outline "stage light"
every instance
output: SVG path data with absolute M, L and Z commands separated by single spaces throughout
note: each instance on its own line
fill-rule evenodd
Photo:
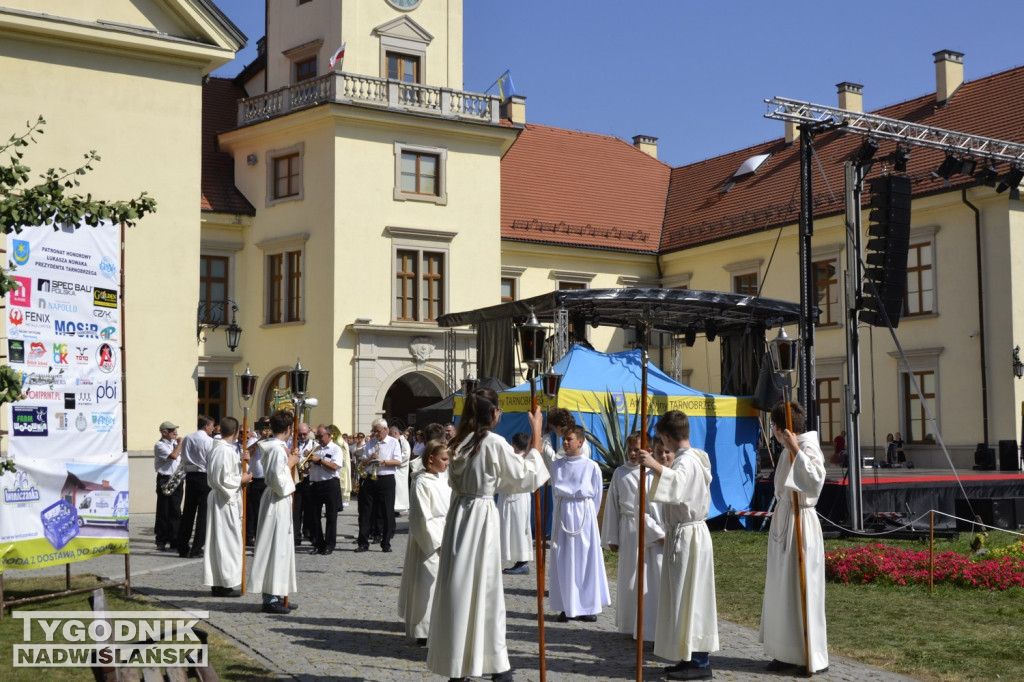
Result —
M 898 144 L 896 150 L 893 155 L 894 170 L 897 172 L 906 172 L 908 163 L 910 158 L 910 149 L 907 145 Z
M 960 171 L 962 167 L 962 160 L 952 154 L 947 152 L 945 159 L 939 167 L 931 172 L 932 178 L 948 180 L 951 176 Z
M 711 342 L 715 341 L 717 334 L 717 325 L 714 320 L 710 319 L 705 322 L 705 334 L 707 341 Z
M 878 141 L 872 138 L 868 137 L 862 143 L 859 149 L 854 154 L 852 158 L 853 161 L 859 163 L 863 163 L 871 160 L 877 152 L 879 146 Z
M 964 175 L 973 176 L 978 164 L 977 160 L 975 158 L 967 157 L 962 160 L 960 168 L 958 172 Z
M 1000 183 L 996 189 L 997 194 L 1004 192 L 1008 189 L 1017 188 L 1022 180 L 1024 180 L 1024 168 L 1017 164 L 1013 164 L 1005 177 Z
M 988 161 L 982 166 L 981 170 L 977 171 L 976 176 L 977 180 L 983 184 L 994 188 L 999 175 L 996 165 L 994 161 Z
M 684 341 L 687 347 L 691 347 L 694 346 L 696 338 L 696 328 L 691 325 L 685 332 Z

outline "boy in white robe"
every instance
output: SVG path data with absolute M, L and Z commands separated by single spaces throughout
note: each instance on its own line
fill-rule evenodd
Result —
M 534 552 L 532 537 L 530 511 L 531 496 L 527 493 L 513 493 L 509 494 L 499 494 L 497 498 L 501 530 L 500 534 L 501 558 L 503 563 L 514 563 L 511 567 L 502 569 L 504 574 L 520 575 L 529 573 L 528 563 L 533 560 Z M 514 435 L 510 442 L 516 454 L 524 455 L 529 446 L 529 434 L 521 432 Z
M 651 488 L 651 501 L 661 503 L 666 533 L 654 654 L 679 663 L 664 669 L 668 678 L 682 680 L 711 679 L 713 675 L 709 654 L 719 649 L 712 541 L 706 523 L 710 502 L 711 467 L 708 453 L 690 446 L 688 417 L 676 409 L 664 414 L 655 428 L 665 448 L 676 453 L 670 469 L 649 453 L 643 452 L 641 463 L 656 475 Z
M 439 552 L 452 493 L 446 477 L 441 476 L 447 469 L 450 458 L 445 441 L 431 441 L 422 456 L 424 468 L 414 476 L 411 485 L 409 517 L 409 537 L 398 598 L 398 616 L 404 619 L 406 635 L 420 646 L 426 645 L 430 627 L 430 615 L 439 561 Z
M 637 509 L 639 493 L 639 466 L 641 437 L 638 431 L 626 439 L 628 462 L 616 468 L 609 485 L 602 526 L 602 546 L 619 555 L 616 600 L 616 627 L 618 632 L 636 637 L 637 613 L 637 578 L 638 538 Z M 643 637 L 645 641 L 655 641 L 664 537 L 665 533 L 662 527 L 660 505 L 650 502 L 649 492 L 652 478 L 648 471 L 645 476 L 648 494 L 645 514 L 644 601 Z
M 582 426 L 573 426 L 568 428 L 563 444 L 566 456 L 555 461 L 551 467 L 554 512 L 552 521 L 551 566 L 549 597 L 552 610 L 560 611 L 559 622 L 571 620 L 594 622 L 604 606 L 611 605 L 597 516 L 603 492 L 603 483 L 600 468 L 593 460 L 580 456 L 585 434 Z
M 779 458 L 774 479 L 776 505 L 770 528 L 764 598 L 759 638 L 772 661 L 768 665 L 769 671 L 808 674 L 825 671 L 828 667 L 827 635 L 825 609 L 825 579 L 823 538 L 815 507 L 825 480 L 825 463 L 816 431 L 805 431 L 805 414 L 802 406 L 794 402 L 790 406 L 793 430 L 787 430 L 785 402 L 780 402 L 771 409 L 774 437 L 787 448 Z M 807 630 L 810 653 L 810 671 L 806 670 L 808 657 L 805 648 L 798 556 L 795 542 L 793 498 L 795 491 L 798 500 L 805 573 Z
M 396 519 L 400 514 L 410 511 L 410 472 L 411 446 L 401 430 L 395 426 L 390 426 L 389 434 L 399 442 L 401 457 L 401 464 L 395 473 L 395 500 L 393 509 Z
M 270 418 L 273 438 L 260 443 L 264 467 L 266 489 L 261 502 L 251 578 L 251 585 L 261 587 L 263 594 L 263 612 L 275 614 L 286 614 L 297 606 L 293 604 L 286 605 L 288 593 L 296 590 L 292 506 L 292 494 L 295 489 L 291 470 L 298 464 L 299 456 L 289 451 L 286 442 L 291 435 L 294 416 L 288 411 L 277 411 Z
M 204 585 L 211 586 L 212 595 L 218 597 L 236 597 L 241 595 L 232 588 L 241 583 L 243 547 L 241 516 L 241 487 L 252 481 L 252 474 L 248 472 L 243 475 L 241 471 L 241 459 L 249 460 L 248 452 L 240 457 L 236 444 L 238 432 L 238 420 L 232 417 L 226 417 L 220 420 L 221 438 L 215 441 L 207 460 L 207 478 L 210 489 L 207 507 L 207 539 L 204 557 Z

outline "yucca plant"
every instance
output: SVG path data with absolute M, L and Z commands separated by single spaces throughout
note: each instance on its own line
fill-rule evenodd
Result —
M 588 430 L 586 434 L 586 439 L 602 458 L 598 462 L 605 480 L 609 479 L 615 469 L 628 461 L 626 439 L 629 434 L 637 430 L 637 426 L 640 416 L 639 412 L 631 415 L 627 404 L 625 408 L 626 422 L 630 424 L 630 428 L 623 431 L 614 397 L 611 392 L 606 392 L 604 399 L 600 405 L 600 409 L 595 411 L 604 429 L 607 441 L 603 442 Z

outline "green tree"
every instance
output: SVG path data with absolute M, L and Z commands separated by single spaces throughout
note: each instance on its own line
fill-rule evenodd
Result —
M 4 234 L 19 233 L 26 227 L 52 224 L 54 231 L 66 224 L 77 226 L 83 223 L 95 227 L 105 220 L 131 227 L 146 214 L 156 212 L 156 200 L 144 192 L 126 201 L 112 201 L 97 199 L 90 194 L 82 195 L 76 191 L 80 177 L 93 170 L 93 164 L 102 160 L 95 150 L 89 150 L 80 166 L 70 170 L 63 168 L 49 169 L 39 177 L 39 182 L 32 184 L 30 167 L 23 163 L 25 148 L 37 142 L 36 137 L 43 134 L 46 122 L 41 115 L 34 123 L 27 122 L 25 133 L 12 135 L 0 149 L 0 155 L 7 154 L 7 162 L 0 162 L 0 230 Z M 0 404 L 14 402 L 22 398 L 20 376 L 7 365 L 0 365 Z M 15 266 L 11 262 L 7 268 L 0 267 L 0 297 L 19 286 L 11 275 Z M 13 461 L 5 460 L 0 467 L 0 472 L 7 470 L 13 471 Z

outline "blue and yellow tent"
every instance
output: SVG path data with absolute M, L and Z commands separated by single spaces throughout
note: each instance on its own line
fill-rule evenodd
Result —
M 681 410 L 690 418 L 691 444 L 709 453 L 713 469 L 712 498 L 709 517 L 717 517 L 731 509 L 739 511 L 749 510 L 754 491 L 757 448 L 760 431 L 759 412 L 752 406 L 750 398 L 718 395 L 700 392 L 675 381 L 650 362 L 648 368 L 648 411 L 651 434 L 658 416 L 670 410 Z M 557 401 L 545 399 L 538 391 L 542 407 L 563 407 L 569 409 L 580 423 L 601 441 L 606 437 L 599 415 L 606 393 L 611 393 L 620 409 L 621 424 L 624 431 L 632 425 L 632 415 L 638 414 L 641 388 L 641 358 L 639 350 L 605 354 L 576 345 L 555 366 L 553 371 L 563 375 Z M 516 432 L 529 430 L 527 414 L 530 404 L 529 383 L 524 383 L 499 394 L 503 415 L 495 431 L 509 439 Z M 456 406 L 456 412 L 461 412 L 461 398 Z

